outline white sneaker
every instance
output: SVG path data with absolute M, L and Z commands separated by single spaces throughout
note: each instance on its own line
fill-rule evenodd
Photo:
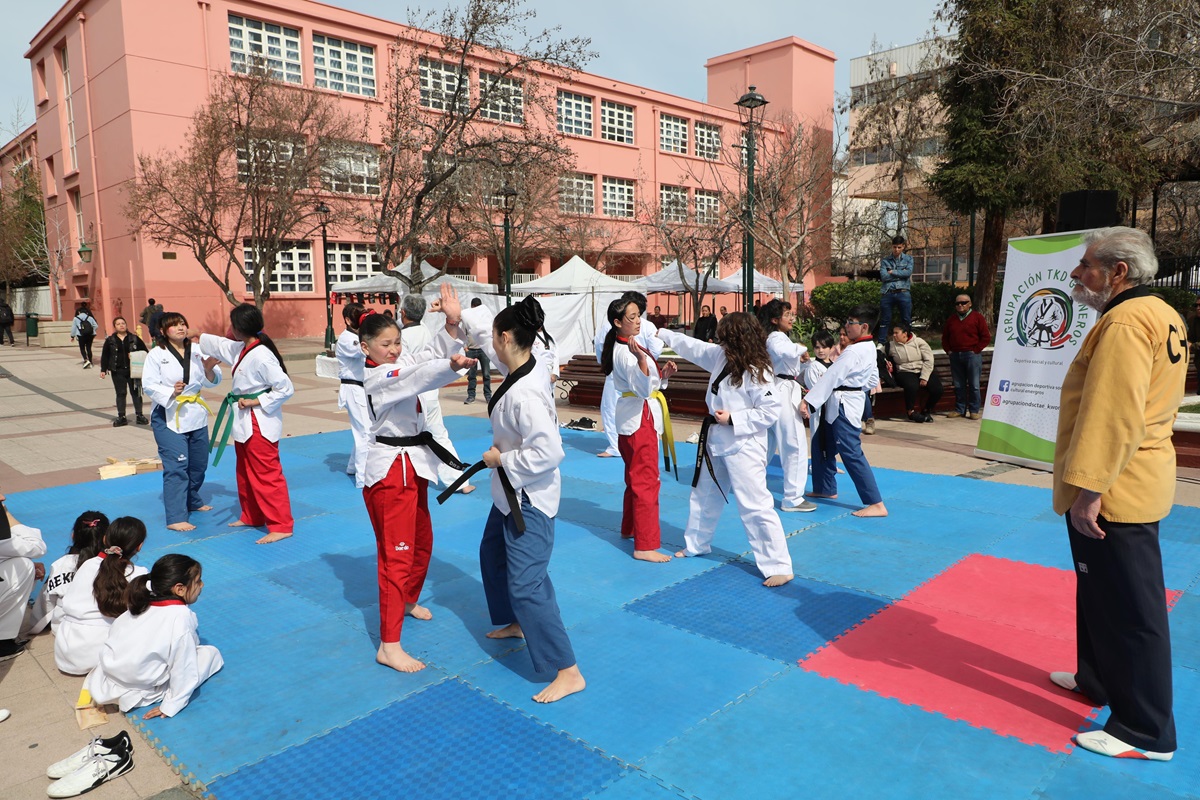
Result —
M 53 764 L 47 769 L 47 777 L 54 779 L 60 779 L 74 772 L 96 755 L 105 756 L 115 751 L 128 752 L 132 751 L 132 743 L 128 733 L 123 730 L 114 736 L 107 739 L 98 737 L 94 738 L 84 747 L 67 758 Z
M 1076 692 L 1080 691 L 1077 684 L 1074 673 L 1062 671 L 1058 671 L 1049 673 L 1049 677 L 1052 682 L 1060 687 L 1069 691 Z
M 811 512 L 817 510 L 818 506 L 816 504 L 806 500 L 802 500 L 798 505 L 792 505 L 784 502 L 781 506 L 781 510 L 785 512 Z
M 1101 729 L 1084 733 L 1080 733 L 1075 736 L 1076 743 L 1082 748 L 1101 755 L 1117 758 L 1135 759 L 1166 762 L 1173 758 L 1174 752 L 1165 753 L 1149 751 L 1129 745 Z
M 114 750 L 105 755 L 96 754 L 72 773 L 50 785 L 46 791 L 50 798 L 69 798 L 85 793 L 112 779 L 120 776 L 131 770 L 134 765 L 132 751 Z

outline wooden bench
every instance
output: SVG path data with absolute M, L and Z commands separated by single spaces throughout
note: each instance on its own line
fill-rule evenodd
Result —
M 874 416 L 886 418 L 904 418 L 908 415 L 904 402 L 903 390 L 898 387 L 887 387 L 874 397 Z M 955 407 L 955 396 L 949 354 L 940 351 L 934 353 L 935 366 L 934 370 L 940 379 L 943 387 L 943 394 L 933 411 L 952 411 Z M 986 350 L 981 354 L 982 360 L 980 382 L 981 404 L 984 400 L 991 370 L 992 350 Z M 921 395 L 922 403 L 925 396 Z

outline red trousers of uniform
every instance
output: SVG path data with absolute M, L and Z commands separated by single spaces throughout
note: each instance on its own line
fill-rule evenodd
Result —
M 294 526 L 287 484 L 281 468 L 278 443 L 268 441 L 261 435 L 256 415 L 251 411 L 252 435 L 245 443 L 235 442 L 237 487 L 241 511 L 240 521 L 255 528 L 265 525 L 269 533 L 292 533 Z
M 624 461 L 626 486 L 624 497 L 621 535 L 625 538 L 633 538 L 635 550 L 657 550 L 661 545 L 659 510 L 660 477 L 658 465 L 658 439 L 648 401 L 643 404 L 641 424 L 636 433 L 618 436 L 618 449 Z
M 386 478 L 363 490 L 364 499 L 377 541 L 377 562 L 380 603 L 380 636 L 383 643 L 399 643 L 407 603 L 417 603 L 427 574 L 432 550 L 432 531 L 427 494 L 427 481 L 416 474 L 407 454 L 395 460 Z

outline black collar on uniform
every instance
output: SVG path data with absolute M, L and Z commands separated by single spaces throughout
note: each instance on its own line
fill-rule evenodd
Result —
M 531 353 L 526 362 L 520 367 L 508 375 L 497 390 L 493 393 L 491 398 L 488 402 L 488 411 L 489 417 L 498 402 L 510 388 L 522 378 L 529 374 L 537 363 Z
M 1118 305 L 1130 299 L 1149 296 L 1151 293 L 1149 286 L 1144 285 L 1140 285 L 1124 291 L 1109 300 L 1101 312 L 1101 314 L 1105 314 Z
M 191 351 L 191 339 L 184 339 L 184 352 L 182 356 L 169 341 L 165 349 L 180 363 L 183 373 L 183 382 L 185 386 L 190 383 Z

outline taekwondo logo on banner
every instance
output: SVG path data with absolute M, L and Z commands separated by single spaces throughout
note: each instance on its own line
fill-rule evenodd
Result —
M 1072 282 L 1070 276 L 1086 249 L 1083 242 L 1086 231 L 1010 239 L 989 382 L 982 403 L 983 418 L 975 454 L 1039 469 L 1052 468 L 1062 381 L 1097 313 L 1071 299 Z

